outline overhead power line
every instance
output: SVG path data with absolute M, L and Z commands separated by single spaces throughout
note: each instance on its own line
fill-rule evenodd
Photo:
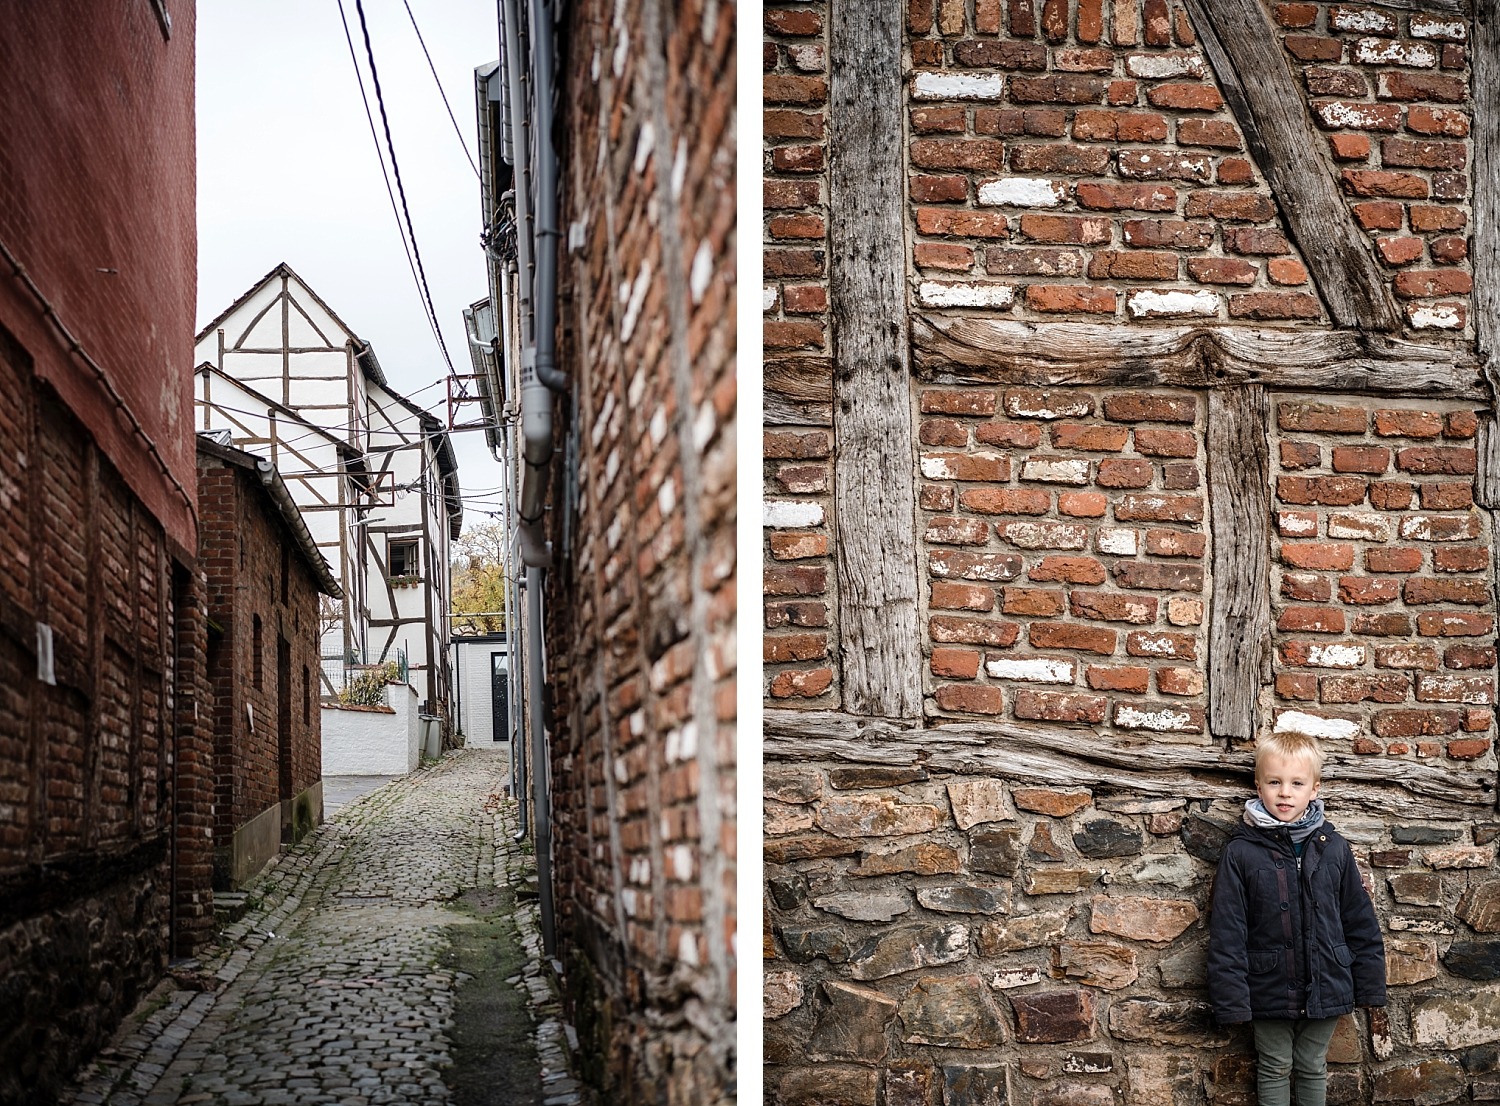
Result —
M 449 372 L 456 372 L 441 332 L 421 258 L 392 136 L 365 15 L 362 0 L 355 0 L 356 10 L 360 20 L 363 40 L 382 122 L 391 171 L 395 178 L 396 190 L 400 200 L 399 228 L 404 224 L 403 245 L 409 240 L 409 259 L 414 265 L 414 273 L 430 324 Z M 339 6 L 352 56 L 354 50 L 343 6 L 343 0 L 339 0 Z M 356 73 L 364 96 L 363 82 L 356 59 Z M 374 125 L 371 117 L 371 130 L 379 153 L 379 138 L 374 136 Z M 383 174 L 385 169 L 383 156 L 381 162 Z M 368 100 L 366 99 L 366 111 L 369 116 Z M 390 192 L 390 183 L 388 178 L 387 188 Z
M 351 58 L 370 130 L 392 211 L 414 284 L 420 293 L 421 285 L 412 255 L 412 248 L 407 239 L 405 227 L 403 226 L 378 135 L 376 131 L 372 113 L 344 9 L 342 0 L 338 0 L 340 13 Z M 433 328 L 434 336 L 441 346 L 441 338 L 429 317 L 429 325 Z
M 402 0 L 424 54 L 453 127 L 476 178 L 480 178 L 480 173 L 454 114 L 446 94 L 409 3 Z

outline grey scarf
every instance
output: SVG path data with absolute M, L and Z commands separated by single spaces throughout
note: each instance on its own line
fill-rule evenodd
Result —
M 1262 829 L 1287 829 L 1294 843 L 1304 841 L 1322 826 L 1325 820 L 1323 799 L 1313 799 L 1301 818 L 1291 823 L 1282 822 L 1268 812 L 1258 797 L 1246 801 L 1243 821 L 1248 825 Z

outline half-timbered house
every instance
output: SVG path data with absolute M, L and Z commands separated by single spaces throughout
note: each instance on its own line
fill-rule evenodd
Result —
M 765 311 L 766 1058 L 769 1101 L 788 1103 L 1230 1103 L 1253 1096 L 1252 1042 L 1245 1027 L 1215 1025 L 1206 991 L 1203 947 L 1213 865 L 1250 794 L 1253 743 L 1270 730 L 1312 732 L 1325 743 L 1328 816 L 1350 839 L 1386 935 L 1390 1006 L 1348 1015 L 1333 1041 L 1328 1101 L 1486 1101 L 1500 1095 L 1495 690 L 1496 339 L 1500 36 L 1495 4 L 1451 0 L 896 0 L 861 5 L 819 1 L 766 5 Z
M 284 263 L 268 273 L 197 335 L 196 403 L 198 429 L 229 429 L 236 447 L 267 455 L 280 473 L 345 594 L 342 604 L 324 604 L 322 697 L 336 696 L 348 667 L 404 659 L 410 681 L 424 701 L 423 710 L 446 720 L 451 678 L 447 652 L 449 589 L 448 544 L 459 532 L 462 515 L 454 453 L 439 422 L 392 389 L 370 343 L 355 333 Z

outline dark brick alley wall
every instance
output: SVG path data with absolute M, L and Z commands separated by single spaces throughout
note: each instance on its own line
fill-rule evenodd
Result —
M 735 800 L 735 529 L 734 6 L 722 3 L 590 0 L 570 10 L 565 119 L 563 363 L 575 380 L 577 503 L 553 505 L 551 535 L 559 557 L 547 596 L 548 654 L 555 699 L 553 782 L 559 922 L 573 1019 L 606 1100 L 706 1104 L 732 1101 L 734 1072 Z M 571 546 L 562 544 L 564 510 L 570 514 Z
M 207 577 L 206 612 L 213 623 L 207 645 L 214 743 L 216 886 L 227 886 L 230 838 L 252 819 L 279 806 L 285 834 L 291 834 L 292 801 L 321 779 L 321 715 L 318 709 L 319 645 L 317 582 L 255 473 L 200 449 L 199 460 L 200 563 Z M 278 661 L 279 641 L 289 648 L 288 679 L 284 687 Z M 281 704 L 285 695 L 289 732 L 282 733 Z M 305 823 L 295 828 L 298 836 L 313 827 Z

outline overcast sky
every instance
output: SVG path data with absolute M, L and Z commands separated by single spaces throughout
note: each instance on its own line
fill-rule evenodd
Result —
M 284 260 L 361 336 L 372 343 L 391 385 L 446 421 L 444 377 L 446 370 L 403 250 L 335 0 L 256 0 L 252 3 L 208 0 L 197 7 L 198 249 L 198 324 L 200 328 Z M 363 0 L 366 19 L 417 242 L 445 343 L 459 373 L 471 372 L 461 311 L 487 294 L 479 236 L 482 228 L 478 183 L 445 108 L 402 0 Z M 473 68 L 499 57 L 495 0 L 408 0 L 470 152 L 476 153 Z M 502 478 L 478 431 L 452 435 L 464 493 L 493 490 Z M 354 0 L 343 0 L 378 133 L 385 141 Z M 483 495 L 465 501 L 465 527 L 488 520 L 480 512 L 499 509 Z

